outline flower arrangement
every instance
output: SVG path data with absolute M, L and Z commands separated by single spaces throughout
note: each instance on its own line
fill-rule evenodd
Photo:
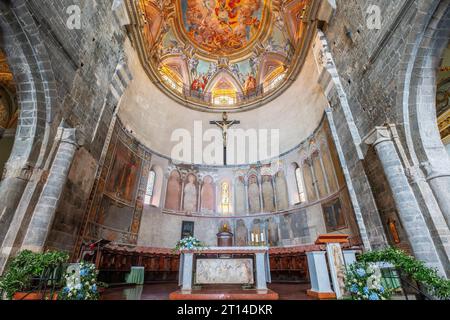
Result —
M 389 300 L 392 294 L 391 290 L 384 288 L 381 281 L 382 279 L 382 275 L 380 270 L 376 265 L 363 262 L 358 262 L 349 267 L 346 273 L 346 278 L 345 282 L 346 290 L 350 293 L 353 300 Z
M 424 262 L 417 259 L 411 256 L 405 252 L 397 248 L 389 248 L 379 251 L 367 252 L 357 258 L 363 263 L 384 262 L 388 262 L 395 266 L 396 269 L 404 273 L 425 287 L 430 294 L 440 299 L 450 299 L 450 280 L 446 279 L 438 274 L 437 270 L 426 266 Z
M 98 272 L 96 269 L 95 265 L 89 263 L 81 262 L 77 267 L 69 268 L 67 273 L 65 277 L 66 279 L 66 286 L 63 288 L 59 297 L 60 300 L 99 300 L 99 294 L 97 284 L 97 278 Z
M 203 243 L 194 237 L 186 237 L 178 242 L 175 248 L 175 251 L 186 250 L 184 249 L 191 250 L 200 249 L 205 247 Z

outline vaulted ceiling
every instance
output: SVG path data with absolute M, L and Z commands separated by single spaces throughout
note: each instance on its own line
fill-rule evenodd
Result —
M 134 45 L 138 51 L 143 65 L 151 79 L 160 89 L 180 103 L 189 107 L 218 111 L 233 109 L 245 109 L 259 105 L 276 97 L 295 79 L 303 62 L 306 50 L 310 41 L 313 0 L 140 0 L 128 7 L 133 20 L 133 26 L 130 31 Z

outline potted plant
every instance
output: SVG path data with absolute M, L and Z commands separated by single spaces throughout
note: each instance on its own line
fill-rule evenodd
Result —
M 0 279 L 0 290 L 4 293 L 2 298 L 18 300 L 33 300 L 56 299 L 56 294 L 52 293 L 59 284 L 59 280 L 58 270 L 61 270 L 63 264 L 67 262 L 69 257 L 66 253 L 60 252 L 55 252 L 35 253 L 26 250 L 19 253 L 8 265 L 5 273 Z M 46 288 L 50 285 L 50 290 L 43 291 L 38 289 Z

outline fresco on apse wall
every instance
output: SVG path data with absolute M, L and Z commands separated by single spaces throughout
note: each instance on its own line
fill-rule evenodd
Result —
M 264 211 L 267 212 L 271 212 L 275 211 L 274 200 L 274 194 L 272 182 L 272 177 L 270 176 L 263 176 L 262 179 L 262 191 L 263 197 Z
M 288 194 L 287 185 L 284 172 L 280 171 L 276 174 L 275 179 L 275 187 L 277 198 L 276 196 L 277 206 L 278 210 L 287 210 L 289 206 L 289 201 Z
M 261 209 L 260 196 L 260 191 L 259 186 L 258 179 L 256 175 L 252 175 L 249 177 L 248 198 L 249 206 L 251 214 L 252 213 L 260 213 L 262 208 Z
M 182 190 L 182 182 L 181 177 L 178 171 L 174 170 L 170 175 L 168 182 L 167 189 L 165 207 L 166 209 L 175 211 L 180 210 L 180 205 Z
M 305 237 L 309 236 L 308 217 L 307 219 L 306 211 L 301 211 L 298 213 L 288 214 L 280 216 L 280 230 L 282 240 L 287 240 Z
M 272 246 L 278 246 L 279 244 L 279 231 L 278 233 L 279 228 L 278 224 L 275 219 L 276 218 L 271 218 L 267 220 L 268 230 L 268 235 L 269 245 Z
M 150 169 L 151 155 L 127 133 L 122 123 L 118 119 L 113 131 L 102 169 L 98 172 L 93 189 L 93 193 L 87 206 L 87 221 L 82 232 L 82 241 L 96 241 L 100 239 L 105 239 L 127 244 L 136 244 L 141 221 L 144 200 Z
M 119 230 L 130 231 L 133 221 L 134 211 L 134 207 L 130 207 L 122 204 L 109 198 L 110 197 L 105 196 L 102 201 L 99 212 L 97 223 L 109 228 Z M 116 237 L 117 233 L 109 231 L 106 229 L 101 231 L 101 238 L 106 239 L 113 241 L 118 240 Z
M 203 60 L 201 60 L 196 57 L 192 57 L 189 61 L 189 70 L 191 78 L 191 82 L 190 89 L 199 93 L 204 93 L 209 82 L 216 73 L 218 69 L 217 63 L 210 62 Z
M 115 155 L 112 168 L 109 177 L 106 188 L 106 191 L 115 197 L 126 202 L 130 203 L 134 201 L 141 168 L 141 160 L 128 148 L 122 144 L 118 144 Z
M 244 177 L 238 177 L 235 184 L 235 209 L 236 213 L 241 215 L 247 212 L 246 203 L 246 194 Z
M 232 73 L 239 81 L 242 86 L 244 93 L 249 94 L 256 90 L 258 85 L 256 77 L 257 77 L 258 70 L 260 59 L 255 57 L 251 57 L 250 59 L 239 62 L 231 65 L 230 69 Z
M 202 187 L 201 196 L 201 210 L 203 211 L 214 212 L 215 210 L 215 185 L 213 179 L 209 176 L 208 176 L 204 178 Z
M 184 198 L 183 207 L 186 212 L 197 212 L 198 193 L 197 190 L 197 181 L 195 176 L 191 174 L 189 175 L 188 175 L 184 191 Z
M 180 0 L 182 10 L 184 26 L 189 37 L 194 43 L 203 49 L 215 53 L 229 53 L 241 48 L 251 42 L 258 33 L 261 23 L 264 1 L 260 0 Z
M 248 245 L 248 229 L 246 225 L 244 220 L 241 219 L 236 222 L 235 237 L 235 245 L 238 246 L 244 247 Z
M 348 228 L 347 225 L 340 199 L 336 200 L 323 206 L 323 210 L 327 229 L 327 232 L 333 232 Z

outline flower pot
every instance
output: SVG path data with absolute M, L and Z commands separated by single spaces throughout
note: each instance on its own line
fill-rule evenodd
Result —
M 50 295 L 48 292 L 44 297 L 44 294 L 42 293 L 30 292 L 32 293 L 22 292 L 18 292 L 14 294 L 13 299 L 13 300 L 57 300 L 58 298 L 58 294 L 56 293 L 54 293 L 52 298 L 50 299 Z

